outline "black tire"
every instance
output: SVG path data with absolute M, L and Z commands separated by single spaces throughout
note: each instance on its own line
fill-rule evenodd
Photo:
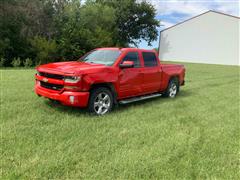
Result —
M 97 115 L 103 115 L 111 111 L 113 107 L 113 97 L 112 93 L 108 88 L 102 87 L 98 87 L 91 90 L 90 95 L 88 106 L 88 109 L 90 113 Z
M 163 94 L 163 97 L 166 97 L 175 98 L 179 91 L 179 83 L 178 78 L 173 78 L 171 79 L 170 80 L 168 86 L 166 90 Z

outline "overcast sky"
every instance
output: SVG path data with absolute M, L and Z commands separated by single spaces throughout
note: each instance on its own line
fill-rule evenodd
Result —
M 209 10 L 213 10 L 225 13 L 236 16 L 240 16 L 239 12 L 240 6 L 240 0 L 146 0 L 155 6 L 157 13 L 156 19 L 161 20 L 161 25 L 164 25 L 159 28 L 159 31 L 168 27 L 197 15 L 205 12 Z M 144 42 L 144 41 L 139 44 L 139 48 L 144 48 L 151 49 L 157 47 L 158 47 L 158 40 L 152 43 L 152 47 L 148 46 L 146 42 Z

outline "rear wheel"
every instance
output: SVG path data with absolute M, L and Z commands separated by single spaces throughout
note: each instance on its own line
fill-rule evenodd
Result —
M 98 115 L 103 115 L 107 113 L 112 110 L 113 104 L 113 97 L 111 91 L 107 88 L 103 87 L 99 87 L 92 90 L 90 97 L 88 108 L 90 112 L 95 114 Z
M 164 94 L 162 95 L 165 97 L 175 98 L 179 90 L 179 83 L 177 78 L 174 78 L 170 80 L 168 86 L 168 87 Z

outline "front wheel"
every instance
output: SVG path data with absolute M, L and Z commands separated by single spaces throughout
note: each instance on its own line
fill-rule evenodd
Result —
M 179 86 L 178 79 L 176 78 L 172 79 L 169 81 L 168 87 L 164 94 L 163 95 L 164 97 L 168 97 L 172 98 L 176 97 L 177 94 L 179 90 Z
M 95 114 L 98 115 L 103 115 L 107 113 L 112 110 L 113 104 L 113 98 L 112 94 L 110 90 L 104 87 L 100 87 L 100 88 L 93 89 L 90 96 L 88 108 L 90 112 Z

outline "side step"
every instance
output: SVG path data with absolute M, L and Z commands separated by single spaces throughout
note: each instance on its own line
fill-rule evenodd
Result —
M 158 94 L 160 93 L 157 94 L 153 94 L 136 97 L 131 98 L 127 99 L 126 99 L 119 101 L 119 104 L 126 104 L 134 102 L 148 99 L 158 97 L 159 97 L 163 94 Z

